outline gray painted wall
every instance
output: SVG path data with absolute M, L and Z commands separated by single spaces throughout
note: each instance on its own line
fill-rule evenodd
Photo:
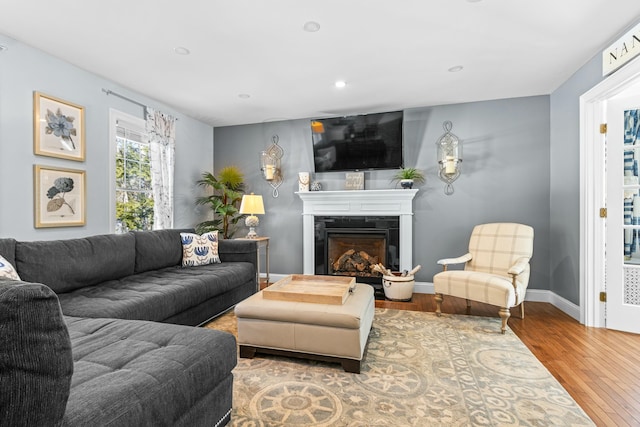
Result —
M 551 211 L 550 224 L 550 258 L 551 290 L 571 302 L 579 305 L 580 287 L 579 281 L 580 259 L 580 231 L 579 227 L 580 207 L 580 112 L 579 97 L 602 81 L 601 55 L 596 55 L 550 96 L 551 111 L 550 202 Z
M 436 262 L 440 258 L 462 255 L 466 252 L 469 234 L 474 225 L 485 222 L 504 221 L 520 222 L 534 226 L 536 234 L 530 288 L 549 289 L 549 221 L 550 215 L 549 196 L 550 116 L 548 96 L 522 98 L 412 109 L 406 110 L 404 119 L 405 165 L 423 169 L 427 175 L 427 183 L 418 187 L 419 192 L 414 202 L 414 263 L 423 266 L 416 279 L 429 282 L 440 269 Z M 288 274 L 302 271 L 302 203 L 297 195 L 297 172 L 313 170 L 309 120 L 293 120 L 240 126 L 215 128 L 215 170 L 228 165 L 238 165 L 245 174 L 247 190 L 264 196 L 266 214 L 260 217 L 259 234 L 271 236 L 271 273 Z M 453 131 L 463 142 L 463 172 L 455 185 L 455 195 L 444 196 L 442 182 L 437 178 L 435 163 L 435 142 L 444 132 L 442 125 L 445 120 L 453 121 Z M 283 160 L 285 179 L 278 198 L 271 198 L 269 185 L 259 176 L 258 153 L 268 146 L 273 133 L 278 134 L 285 153 Z M 390 181 L 394 171 L 365 172 L 366 189 L 392 188 Z M 322 173 L 315 176 L 327 191 L 343 189 L 344 173 Z
M 100 89 L 109 89 L 177 117 L 176 167 L 175 172 L 175 227 L 192 226 L 203 219 L 207 213 L 193 207 L 198 190 L 194 184 L 204 170 L 213 170 L 213 128 L 186 116 L 167 106 L 122 87 L 0 34 L 0 43 L 8 47 L 7 51 L 0 53 L 0 183 L 0 236 L 28 240 L 42 240 L 77 237 L 111 232 L 109 221 L 109 171 L 113 163 L 109 157 L 109 109 L 113 108 L 143 118 L 142 108 L 119 98 L 105 95 Z M 43 229 L 35 229 L 33 215 L 33 164 L 87 170 L 87 199 L 86 226 Z M 33 91 L 39 91 L 84 106 L 86 119 L 86 161 L 82 162 L 33 155 Z

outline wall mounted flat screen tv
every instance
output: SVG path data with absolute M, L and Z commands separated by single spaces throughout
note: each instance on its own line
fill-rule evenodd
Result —
M 392 112 L 331 118 L 313 119 L 311 123 L 315 172 L 370 170 L 375 169 L 395 169 L 403 167 L 403 111 Z

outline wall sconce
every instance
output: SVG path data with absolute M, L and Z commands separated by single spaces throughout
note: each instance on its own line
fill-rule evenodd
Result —
M 243 195 L 239 212 L 242 214 L 250 214 L 245 220 L 245 225 L 249 228 L 249 232 L 245 238 L 254 239 L 258 237 L 255 229 L 259 224 L 259 220 L 256 214 L 265 214 L 264 206 L 262 196 L 252 193 L 249 195 Z
M 444 191 L 446 195 L 450 195 L 454 193 L 453 182 L 459 177 L 461 172 L 462 152 L 462 144 L 458 137 L 450 132 L 453 124 L 449 121 L 444 121 L 443 126 L 445 133 L 436 141 L 437 151 L 437 157 L 439 168 L 439 178 L 446 183 Z
M 279 195 L 278 188 L 283 182 L 283 176 L 281 166 L 281 159 L 284 155 L 284 151 L 278 144 L 279 139 L 278 135 L 272 135 L 272 144 L 265 150 L 260 152 L 260 169 L 265 180 L 270 184 L 273 189 L 272 195 L 275 199 Z

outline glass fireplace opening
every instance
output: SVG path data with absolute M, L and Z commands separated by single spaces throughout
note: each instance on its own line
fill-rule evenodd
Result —
M 328 274 L 333 275 L 339 275 L 357 277 L 376 277 L 380 274 L 371 270 L 378 262 L 387 265 L 386 258 L 386 252 L 388 237 L 388 232 L 385 230 L 370 230 L 355 232 L 339 232 L 327 230 L 327 252 Z

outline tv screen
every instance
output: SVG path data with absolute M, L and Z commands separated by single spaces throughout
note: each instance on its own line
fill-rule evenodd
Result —
M 394 169 L 403 167 L 403 111 L 331 118 L 315 119 L 311 121 L 314 163 L 315 172 L 369 170 L 374 169 Z

